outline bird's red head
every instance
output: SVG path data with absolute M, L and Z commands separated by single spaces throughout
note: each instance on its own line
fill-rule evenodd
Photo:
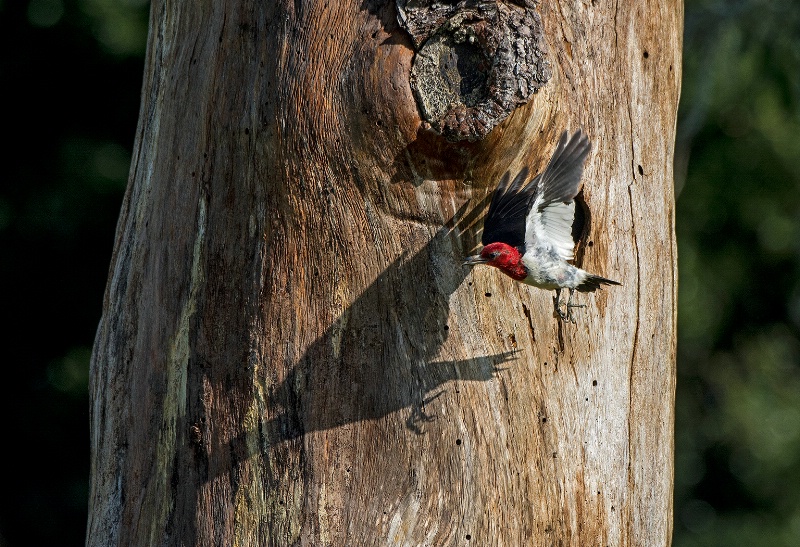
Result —
M 505 243 L 499 242 L 489 244 L 482 248 L 480 255 L 469 257 L 464 264 L 471 265 L 484 264 L 496 267 L 511 277 L 516 280 L 524 280 L 527 276 L 527 271 L 521 260 L 521 255 L 518 249 Z

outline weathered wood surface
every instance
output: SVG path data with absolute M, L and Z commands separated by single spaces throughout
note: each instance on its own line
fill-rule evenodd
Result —
M 540 10 L 552 73 L 549 83 L 480 142 L 453 144 L 423 129 L 409 83 L 412 41 L 398 25 L 394 3 L 369 0 L 175 3 L 152 3 L 151 30 L 140 119 L 129 188 L 122 208 L 104 308 L 92 360 L 92 475 L 87 545 L 643 545 L 669 545 L 671 533 L 676 283 L 672 160 L 680 77 L 682 4 L 679 0 L 630 2 L 541 1 Z M 540 170 L 562 129 L 583 128 L 594 143 L 583 181 L 590 222 L 579 256 L 582 267 L 625 284 L 584 297 L 577 326 L 561 325 L 552 315 L 551 293 L 523 286 L 488 268 L 467 271 L 460 263 L 475 242 L 475 223 L 497 178 L 527 161 Z

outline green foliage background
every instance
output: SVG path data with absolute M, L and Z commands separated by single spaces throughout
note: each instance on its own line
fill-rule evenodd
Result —
M 675 542 L 676 546 L 800 546 L 800 263 L 800 3 L 795 0 L 691 0 L 686 3 L 683 92 L 678 127 L 676 227 L 679 247 L 679 347 L 676 437 Z
M 674 545 L 679 546 L 800 546 L 800 2 L 793 0 L 686 0 L 683 92 L 678 128 L 676 179 L 680 282 Z M 147 29 L 147 0 L 0 0 L 0 101 L 4 108 L 0 184 L 0 285 L 3 289 L 2 353 L 6 378 L 0 389 L 7 476 L 0 499 L 0 545 L 83 545 L 85 533 L 89 474 L 88 400 L 87 387 L 89 354 L 100 312 L 119 207 L 125 186 L 137 117 Z

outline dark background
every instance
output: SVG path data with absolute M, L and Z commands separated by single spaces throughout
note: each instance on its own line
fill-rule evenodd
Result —
M 675 489 L 675 546 L 800 546 L 800 54 L 800 3 L 795 0 L 686 0 L 684 75 L 676 158 L 677 223 L 680 277 Z M 89 469 L 88 361 L 100 313 L 118 212 L 127 176 L 137 118 L 147 27 L 147 0 L 0 0 L 0 103 L 3 107 L 0 183 L 0 270 L 3 373 L 0 396 L 5 467 L 0 504 L 0 545 L 83 545 L 86 525 Z

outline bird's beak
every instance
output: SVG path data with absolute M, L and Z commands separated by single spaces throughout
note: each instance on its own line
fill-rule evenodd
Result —
M 485 258 L 480 255 L 476 255 L 465 258 L 463 265 L 468 266 L 474 266 L 480 264 L 486 264 L 489 260 Z

